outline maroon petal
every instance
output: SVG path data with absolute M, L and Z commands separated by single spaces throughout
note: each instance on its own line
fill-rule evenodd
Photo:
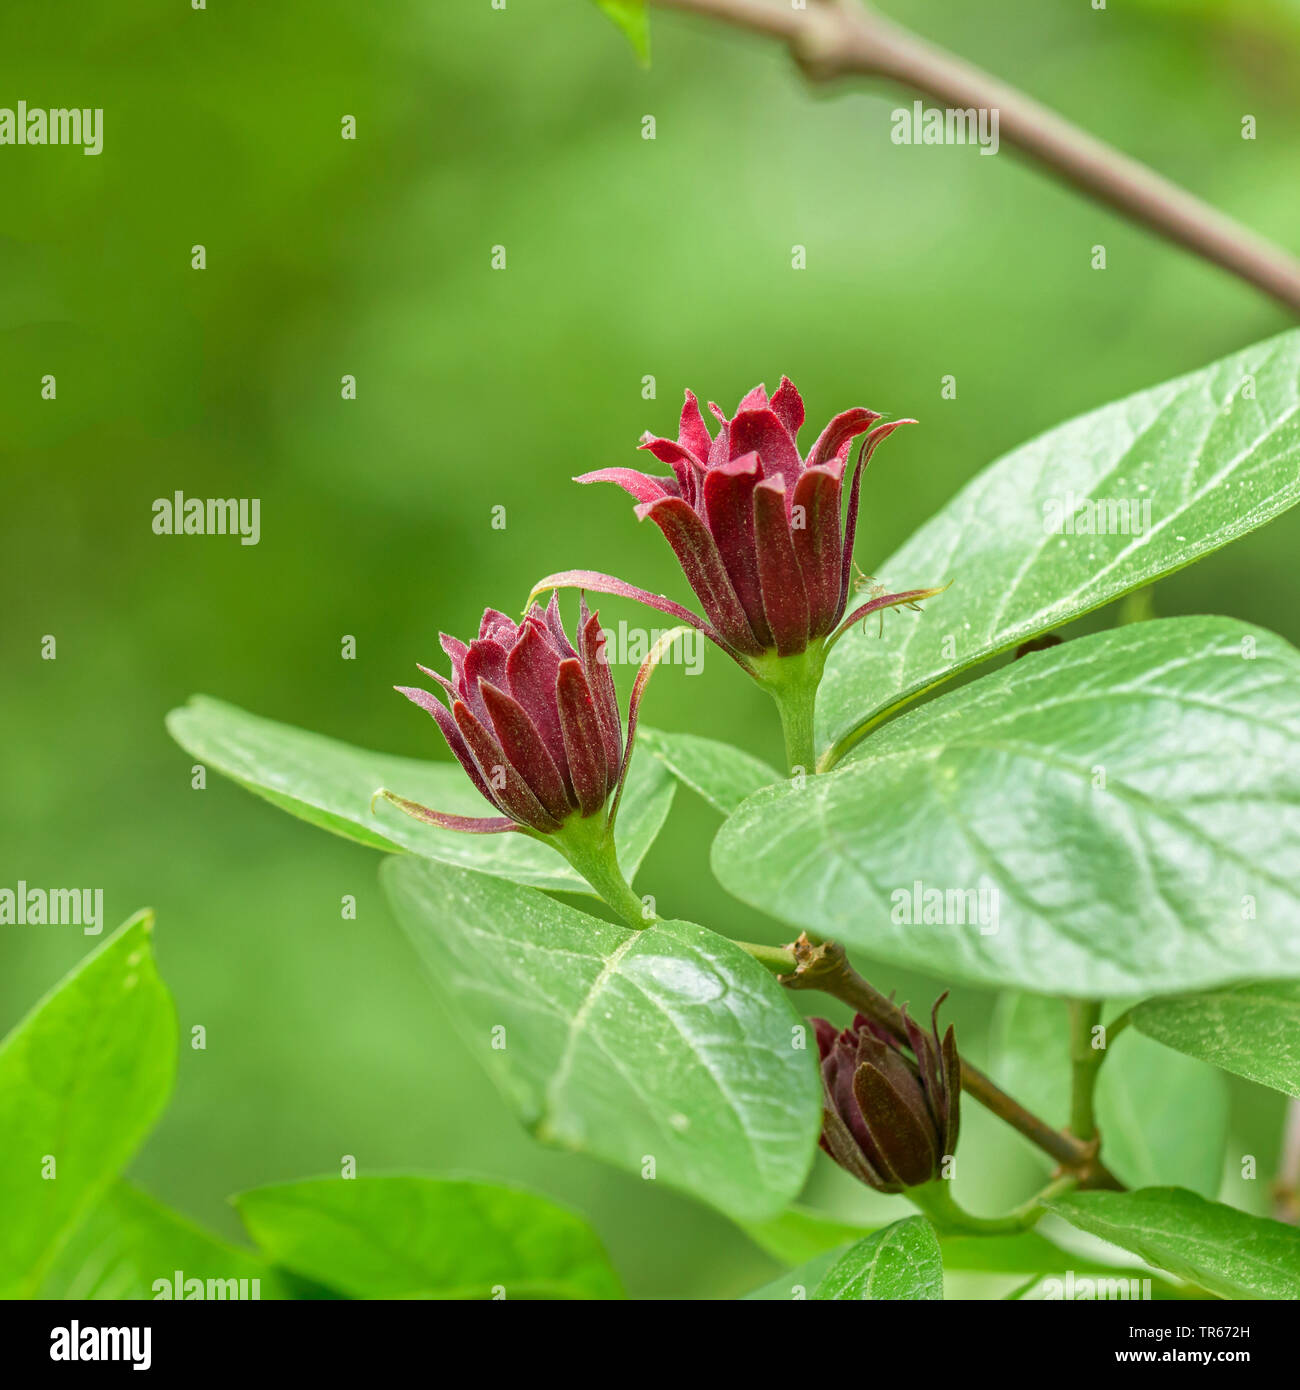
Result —
M 749 410 L 762 410 L 767 408 L 769 404 L 765 385 L 760 383 L 743 397 L 737 408 L 736 415 Z
M 756 638 L 765 649 L 773 644 L 764 612 L 755 541 L 753 492 L 762 475 L 758 455 L 749 453 L 742 457 L 711 469 L 704 480 L 703 501 L 708 527 L 716 543 L 726 570 Z
M 665 488 L 671 495 L 680 495 L 693 502 L 704 470 L 704 462 L 678 442 L 645 433 L 637 447 L 649 450 L 662 462 L 668 463 L 672 469 L 676 486 Z
M 386 789 L 382 789 L 376 794 L 383 797 L 409 816 L 439 828 L 468 833 L 498 833 L 518 831 L 519 827 L 515 822 L 505 817 L 471 817 L 442 813 L 397 795 Z
M 406 687 L 393 687 L 398 691 L 427 712 L 434 718 L 450 749 L 477 789 L 486 799 L 495 804 L 495 797 L 484 780 L 472 755 L 451 714 L 433 694 L 420 688 Z
M 735 457 L 751 451 L 757 452 L 761 458 L 763 476 L 768 479 L 778 476 L 784 479 L 787 489 L 786 498 L 791 496 L 803 467 L 796 447 L 788 431 L 777 415 L 770 409 L 755 410 L 751 409 L 737 414 L 730 424 L 731 454 Z
M 522 706 L 511 696 L 494 685 L 483 682 L 482 693 L 494 732 L 506 757 L 523 778 L 546 811 L 558 821 L 563 820 L 576 804 L 569 795 L 563 775 Z
M 669 498 L 635 508 L 639 519 L 649 517 L 658 525 L 676 554 L 689 583 L 699 599 L 707 616 L 730 644 L 743 652 L 758 656 L 763 649 L 750 628 L 744 610 L 728 575 L 717 546 L 700 516 L 682 499 Z
M 753 668 L 743 655 L 712 626 L 690 610 L 663 596 L 654 594 L 615 577 L 588 570 L 571 570 L 550 575 L 538 582 L 534 589 L 535 593 L 551 588 L 577 588 L 634 600 L 675 618 L 700 631 L 748 672 L 753 675 Z
M 880 426 L 871 432 L 863 442 L 852 478 L 843 543 L 840 600 L 840 612 L 847 606 L 852 559 L 855 540 L 861 478 L 863 471 L 879 444 L 901 425 L 918 423 L 912 419 L 901 419 Z
M 498 642 L 481 638 L 471 643 L 464 661 L 462 682 L 459 693 L 480 720 L 487 720 L 486 708 L 479 687 L 482 681 L 504 686 L 506 678 L 507 649 Z
M 679 422 L 679 443 L 701 461 L 707 460 L 713 440 L 704 421 L 696 396 L 688 388 L 685 392 L 685 398 Z
M 770 400 L 771 408 L 781 421 L 793 441 L 797 442 L 798 433 L 805 420 L 804 405 L 800 394 L 788 377 L 783 376 L 779 387 Z
M 903 1186 L 915 1186 L 930 1180 L 937 1170 L 938 1156 L 935 1151 L 936 1132 L 914 1108 L 920 1093 L 914 1083 L 907 1094 L 897 1088 L 870 1063 L 864 1063 L 854 1076 L 854 1093 L 863 1114 L 869 1116 L 872 1144 L 866 1150 L 868 1157 Z
M 488 607 L 483 614 L 478 635 L 480 639 L 487 638 L 508 646 L 517 635 L 518 626 L 508 615 Z
M 863 408 L 854 408 L 835 416 L 818 437 L 806 461 L 811 465 L 829 462 L 833 458 L 846 455 L 848 447 L 854 437 L 870 428 L 874 422 L 881 418 L 879 413 Z
M 622 758 L 622 730 L 616 690 L 605 652 L 606 640 L 600 626 L 599 615 L 588 610 L 584 595 L 580 600 L 579 646 L 585 675 L 596 702 L 597 712 L 601 722 L 602 737 L 608 768 L 618 769 Z
M 766 479 L 754 488 L 756 550 L 765 616 L 779 655 L 791 655 L 803 651 L 807 645 L 809 629 L 809 604 L 794 548 L 786 512 L 785 490 L 780 479 Z
M 574 481 L 583 484 L 602 481 L 610 481 L 618 485 L 640 502 L 648 502 L 664 496 L 677 495 L 679 486 L 675 478 L 662 478 L 644 474 L 632 469 L 623 467 L 612 467 L 598 470 L 574 477 Z
M 546 833 L 559 829 L 560 821 L 545 810 L 519 772 L 509 761 L 499 743 L 463 701 L 457 701 L 452 708 L 453 717 L 477 763 L 483 778 L 492 789 L 491 794 L 495 804 L 517 822 Z
M 452 668 L 452 680 L 458 692 L 462 686 L 464 675 L 464 661 L 469 649 L 466 643 L 446 633 L 439 633 L 439 639 L 441 647 L 450 660 Z
M 561 657 L 552 647 L 545 633 L 545 624 L 528 620 L 522 626 L 521 635 L 509 655 L 506 666 L 508 691 L 522 706 L 567 782 L 567 769 L 564 744 L 556 706 L 556 683 Z
M 553 591 L 545 613 L 545 622 L 556 650 L 560 652 L 563 658 L 577 657 L 578 655 L 566 633 L 560 613 L 557 593 Z
M 790 526 L 794 549 L 808 599 L 810 637 L 818 637 L 830 632 L 838 619 L 842 578 L 840 519 L 841 483 L 838 465 L 817 465 L 804 470 L 794 490 Z
M 930 588 L 913 590 L 879 596 L 862 605 L 844 618 L 829 639 L 827 645 L 828 649 L 859 620 L 879 610 L 918 602 L 944 592 L 948 585 Z
M 607 767 L 601 727 L 594 700 L 579 660 L 575 658 L 561 662 L 557 682 L 557 705 L 568 761 L 569 771 L 579 810 L 583 816 L 592 815 L 602 807 L 616 778 Z

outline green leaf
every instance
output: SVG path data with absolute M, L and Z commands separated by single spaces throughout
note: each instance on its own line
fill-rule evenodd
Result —
M 134 915 L 48 994 L 0 1045 L 0 1297 L 22 1296 L 37 1291 L 64 1238 L 102 1195 L 145 1138 L 163 1108 L 171 1088 L 176 1065 L 177 1027 L 172 1001 L 156 970 L 151 945 L 152 913 Z
M 1248 983 L 1205 994 L 1145 1001 L 1134 1010 L 1134 1023 L 1144 1033 L 1171 1048 L 1295 1097 L 1300 1097 L 1300 981 L 1279 981 L 1270 983 Z
M 1300 653 L 1272 634 L 1224 619 L 1197 617 L 1133 624 L 1037 653 L 886 724 L 834 772 L 752 795 L 724 824 L 713 847 L 713 866 L 722 883 L 743 901 L 858 952 L 955 981 L 1018 987 L 1038 993 L 1101 998 L 1175 992 L 1300 971 Z
M 1075 1256 L 1070 1256 L 1035 1231 L 1003 1236 L 939 1234 L 944 1266 L 949 1270 L 997 1273 L 1049 1273 L 1062 1270 Z M 827 1251 L 838 1251 L 874 1233 L 874 1228 L 834 1219 L 809 1208 L 794 1206 L 769 1222 L 743 1223 L 742 1228 L 758 1246 L 775 1259 L 797 1266 Z M 779 1297 L 791 1296 L 783 1291 Z
M 1128 1186 L 1179 1185 L 1212 1197 L 1219 1192 L 1229 1119 L 1229 1097 L 1224 1078 L 1211 1068 L 1129 1031 L 1117 1039 L 1100 1069 L 1096 1087 L 1096 1115 L 1106 1163 Z M 1067 1007 L 1064 1001 L 1033 995 L 1013 995 L 1000 999 L 995 1019 L 992 1072 L 1017 1100 L 1056 1127 L 1068 1122 L 1071 1078 Z M 1030 1150 L 1050 1167 L 1040 1149 Z
M 797 1268 L 787 1271 L 768 1283 L 744 1295 L 744 1301 L 804 1301 L 812 1297 L 824 1277 L 849 1247 L 845 1246 L 826 1251 L 813 1257 Z
M 840 1257 L 823 1278 L 812 1296 L 814 1300 L 943 1300 L 943 1266 L 939 1243 L 933 1227 L 922 1216 L 912 1216 L 896 1222 L 861 1241 Z
M 429 861 L 405 857 L 386 862 L 380 874 L 396 912 L 473 1051 L 538 1138 L 596 1156 L 694 1195 L 739 1220 L 771 1217 L 796 1195 L 809 1168 L 821 1125 L 821 1089 L 805 1029 L 776 980 L 734 944 L 689 922 L 659 922 L 639 931 L 607 923 L 529 889 Z
M 1071 1194 L 1050 1201 L 1049 1208 L 1079 1229 L 1128 1250 L 1149 1262 L 1224 1298 L 1300 1299 L 1300 1230 L 1275 1221 L 1253 1216 L 1179 1188 L 1162 1187 L 1124 1193 L 1092 1192 Z
M 429 762 L 368 751 L 245 712 L 207 697 L 197 697 L 168 716 L 167 726 L 174 739 L 195 758 L 296 817 L 373 848 L 397 852 L 406 851 L 547 889 L 591 893 L 589 885 L 551 847 L 523 834 L 470 834 L 441 830 L 416 821 L 382 799 L 371 803 L 381 786 L 440 811 L 476 816 L 495 814 L 456 763 Z M 634 756 L 618 819 L 619 860 L 630 880 L 665 822 L 676 782 L 657 759 Z
M 645 0 L 595 0 L 598 5 L 627 37 L 643 66 L 648 66 L 650 59 L 650 44 L 649 21 Z
M 483 1182 L 408 1176 L 377 1176 L 290 1182 L 246 1191 L 234 1199 L 250 1234 L 277 1263 L 309 1279 L 360 1299 L 492 1299 L 503 1290 L 505 1298 L 606 1299 L 622 1297 L 622 1288 L 595 1233 L 580 1216 L 546 1198 L 518 1188 Z
M 874 627 L 845 636 L 832 652 L 818 702 L 818 728 L 825 743 L 849 739 L 881 712 L 988 657 L 1079 616 L 1225 545 L 1300 501 L 1300 331 L 1290 331 L 1191 374 L 1077 418 L 1017 449 L 981 472 L 950 504 L 874 570 L 895 590 L 953 581 L 951 590 L 926 604 L 926 613 L 887 621 L 882 639 Z M 1136 534 L 1049 534 L 1044 507 L 1071 494 L 1097 502 L 1151 499 L 1150 524 Z
M 661 761 L 676 778 L 724 815 L 730 814 L 747 797 L 762 788 L 783 781 L 783 776 L 768 764 L 744 751 L 724 742 L 688 734 L 670 733 L 643 728 L 638 730 L 638 745 Z
M 183 1297 L 198 1295 L 192 1281 L 202 1281 L 204 1299 L 284 1299 L 294 1296 L 280 1272 L 251 1252 L 226 1243 L 121 1180 L 113 1185 L 63 1247 L 40 1291 L 42 1299 L 147 1300 L 162 1296 Z M 181 1294 L 176 1294 L 176 1274 L 181 1276 Z

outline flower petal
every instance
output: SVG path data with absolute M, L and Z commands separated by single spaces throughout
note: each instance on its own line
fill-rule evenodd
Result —
M 937 1168 L 938 1156 L 935 1151 L 936 1133 L 914 1106 L 920 1099 L 919 1089 L 913 1080 L 910 1088 L 916 1095 L 905 1095 L 869 1062 L 864 1062 L 854 1075 L 854 1093 L 863 1114 L 868 1116 L 872 1147 L 867 1149 L 867 1156 L 903 1186 L 919 1185 L 931 1179 Z
M 701 461 L 707 460 L 712 444 L 712 439 L 699 407 L 698 398 L 688 388 L 685 392 L 685 397 L 679 423 L 679 443 Z
M 786 500 L 791 497 L 803 467 L 796 446 L 785 426 L 771 409 L 745 409 L 733 419 L 730 425 L 731 454 L 735 457 L 754 450 L 760 456 L 763 476 L 769 479 L 779 475 L 786 482 Z
M 471 817 L 442 813 L 400 796 L 386 789 L 381 789 L 375 794 L 383 797 L 409 816 L 439 828 L 468 833 L 498 833 L 518 831 L 520 827 L 507 817 Z
M 678 484 L 676 478 L 662 478 L 642 473 L 626 467 L 612 467 L 589 472 L 575 477 L 574 481 L 583 484 L 602 481 L 610 481 L 618 485 L 640 502 L 653 501 L 660 497 L 678 494 Z
M 842 578 L 840 501 L 843 490 L 837 466 L 815 465 L 804 470 L 794 490 L 790 522 L 793 545 L 807 595 L 809 611 L 809 636 L 816 637 L 830 633 L 838 619 Z
M 522 626 L 520 638 L 510 652 L 506 667 L 508 691 L 522 706 L 567 782 L 567 767 L 564 744 L 556 706 L 556 682 L 561 659 L 545 636 L 545 625 L 528 618 Z
M 797 446 L 798 433 L 805 420 L 805 411 L 803 402 L 800 394 L 788 377 L 783 375 L 779 388 L 770 401 L 771 408 L 778 417 Z
M 793 544 L 787 516 L 784 485 L 780 478 L 762 480 L 754 489 L 756 550 L 765 616 L 779 655 L 795 655 L 806 648 L 809 634 L 809 603 Z
M 503 690 L 485 680 L 481 688 L 491 725 L 506 757 L 523 778 L 546 811 L 558 821 L 564 820 L 577 803 L 571 795 L 563 775 L 522 705 Z
M 557 684 L 557 708 L 568 761 L 570 776 L 578 807 L 583 816 L 592 815 L 603 806 L 617 778 L 617 769 L 607 769 L 601 726 L 594 699 L 579 660 L 575 658 L 560 662 Z
M 484 780 L 476 762 L 448 709 L 431 693 L 420 688 L 399 686 L 393 688 L 433 716 L 453 755 L 461 765 L 477 789 L 487 800 L 495 805 L 495 798 Z
M 622 730 L 616 690 L 606 654 L 606 640 L 600 625 L 599 614 L 589 612 L 584 595 L 580 599 L 579 647 L 585 675 L 596 702 L 607 764 L 610 768 L 619 769 L 622 759 Z
M 545 612 L 545 622 L 556 649 L 564 659 L 577 657 L 578 653 L 573 646 L 565 630 L 559 608 L 557 592 L 553 591 Z
M 845 617 L 828 640 L 827 649 L 849 630 L 855 622 L 879 610 L 919 602 L 944 592 L 949 585 L 930 588 L 912 590 L 891 594 L 881 595 L 864 604 Z
M 487 721 L 488 715 L 480 689 L 481 681 L 504 686 L 506 680 L 507 648 L 498 642 L 487 639 L 479 639 L 471 643 L 464 661 L 462 681 L 458 692 L 480 720 Z
M 704 483 L 703 502 L 708 528 L 715 540 L 726 570 L 756 638 L 766 648 L 773 644 L 764 611 L 755 541 L 753 492 L 762 475 L 758 455 L 753 452 L 709 470 Z
M 762 410 L 767 408 L 769 402 L 764 384 L 761 383 L 749 391 L 742 399 L 737 408 L 737 415 L 748 410 Z
M 534 586 L 534 594 L 553 588 L 577 588 L 634 600 L 675 618 L 699 630 L 750 674 L 754 674 L 754 669 L 741 653 L 734 647 L 710 624 L 688 609 L 662 595 L 657 595 L 612 576 L 590 570 L 571 570 L 548 575 Z
M 699 599 L 707 616 L 730 644 L 744 652 L 758 656 L 763 649 L 751 630 L 742 605 L 728 575 L 717 546 L 701 517 L 683 499 L 667 498 L 648 504 L 641 504 L 635 510 L 640 519 L 649 518 L 658 525 L 676 554 L 688 581 Z
M 483 778 L 492 789 L 492 798 L 496 805 L 518 823 L 548 833 L 559 828 L 561 822 L 545 810 L 519 772 L 508 760 L 498 741 L 478 719 L 462 700 L 453 705 L 452 714 L 478 765 Z
M 862 443 L 852 479 L 843 541 L 840 604 L 840 612 L 846 607 L 849 593 L 852 558 L 855 540 L 861 478 L 863 471 L 879 444 L 901 425 L 918 423 L 912 419 L 901 419 L 880 426 L 872 431 Z
M 517 634 L 518 626 L 509 616 L 497 610 L 489 608 L 483 614 L 478 635 L 480 639 L 487 638 L 508 646 Z
M 815 442 L 807 461 L 809 465 L 829 462 L 832 458 L 845 456 L 853 438 L 867 430 L 881 417 L 879 413 L 860 407 L 843 412 L 832 419 Z

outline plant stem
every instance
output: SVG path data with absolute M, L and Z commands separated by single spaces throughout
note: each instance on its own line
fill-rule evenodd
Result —
M 1069 1000 L 1072 1074 L 1070 1132 L 1080 1141 L 1091 1142 L 1097 1137 L 1094 1110 L 1094 1092 L 1099 1068 L 1106 1051 L 1092 1046 L 1092 1030 L 1100 1023 L 1102 1006 L 1100 1001 Z
M 824 670 L 827 647 L 824 639 L 815 639 L 799 654 L 780 656 L 773 652 L 753 660 L 755 678 L 777 704 L 784 735 L 788 770 L 792 774 L 800 770 L 811 776 L 817 772 L 817 761 L 814 722 L 817 690 Z
M 1084 1141 L 1073 1133 L 1056 1129 L 1021 1105 L 963 1057 L 961 1061 L 962 1089 L 1060 1163 L 1083 1186 L 1119 1189 L 1123 1185 L 1098 1161 L 1096 1144 Z M 851 968 L 842 947 L 835 943 L 814 944 L 805 934 L 791 948 L 797 963 L 794 975 L 782 976 L 782 983 L 791 989 L 814 988 L 839 999 L 886 1028 L 906 1046 L 907 1040 L 902 1011 Z
M 787 770 L 792 773 L 801 768 L 806 774 L 815 774 L 817 766 L 817 758 L 814 731 L 814 713 L 815 689 L 805 693 L 797 688 L 778 694 L 773 692 L 780 716 L 786 749 Z
M 771 946 L 734 940 L 733 944 L 745 951 L 771 972 L 779 977 L 794 972 L 797 963 L 794 954 L 789 948 Z
M 1032 1228 L 1045 1212 L 1044 1201 L 1077 1185 L 1074 1177 L 1063 1177 L 1050 1184 L 1041 1192 L 1004 1217 L 992 1218 L 978 1217 L 962 1208 L 952 1195 L 949 1180 L 941 1179 L 905 1191 L 905 1195 L 930 1217 L 938 1228 L 944 1231 L 988 1236 L 992 1235 L 1021 1233 Z
M 612 829 L 601 815 L 571 818 L 557 833 L 535 837 L 553 845 L 586 880 L 602 899 L 631 927 L 638 930 L 651 925 L 655 918 L 647 913 L 642 900 L 628 884 L 618 864 Z
M 1023 93 L 864 6 L 842 0 L 812 0 L 803 11 L 759 0 L 652 0 L 663 7 L 689 11 L 783 40 L 809 79 L 822 82 L 848 75 L 888 77 L 956 109 L 997 110 L 1001 138 L 1079 190 L 1268 293 L 1294 312 L 1300 312 L 1300 260 L 1138 162 L 1096 138 Z

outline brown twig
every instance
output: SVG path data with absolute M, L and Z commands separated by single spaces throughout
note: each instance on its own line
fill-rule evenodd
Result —
M 854 75 L 891 79 L 956 109 L 997 110 L 1000 136 L 1076 188 L 1268 293 L 1292 311 L 1300 314 L 1300 260 L 1140 163 L 1093 136 L 1015 88 L 852 0 L 811 0 L 802 11 L 770 0 L 651 0 L 662 7 L 691 12 L 784 41 L 810 80 L 823 81 Z
M 1098 1159 L 1099 1142 L 1094 1136 L 1088 1143 L 1041 1120 L 996 1085 L 991 1078 L 962 1058 L 962 1089 L 1053 1158 L 1084 1187 L 1122 1188 L 1121 1184 Z M 784 985 L 793 989 L 816 989 L 835 997 L 887 1029 L 906 1046 L 907 1038 L 902 1011 L 851 968 L 843 948 L 836 943 L 815 944 L 804 934 L 789 948 L 796 963 L 794 973 L 779 977 Z

